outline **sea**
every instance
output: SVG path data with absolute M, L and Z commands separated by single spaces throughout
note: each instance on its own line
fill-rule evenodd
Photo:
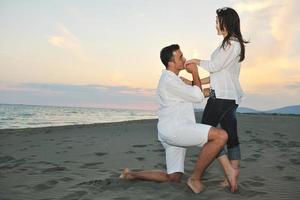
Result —
M 79 107 L 48 106 L 33 105 L 13 104 L 0 104 L 0 129 L 13 129 L 28 128 L 41 127 L 58 126 L 69 125 L 88 124 L 99 123 L 116 122 L 136 120 L 145 119 L 154 119 L 158 117 L 156 111 L 140 110 L 118 109 L 95 108 Z

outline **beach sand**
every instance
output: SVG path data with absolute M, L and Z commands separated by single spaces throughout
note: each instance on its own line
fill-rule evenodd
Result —
M 186 171 L 181 183 L 155 183 L 151 182 L 122 180 L 118 178 L 122 169 L 126 167 L 133 169 L 158 169 L 165 170 L 165 157 L 163 148 L 157 139 L 156 120 L 145 120 L 115 123 L 24 129 L 12 130 L 0 130 L 0 199 L 26 200 L 43 199 L 61 199 L 65 200 L 74 199 L 113 199 L 117 200 L 146 199 L 263 199 L 300 199 L 300 116 L 286 115 L 238 114 L 238 126 L 242 152 L 241 173 L 239 184 L 239 193 L 231 194 L 227 188 L 218 187 L 218 183 L 224 179 L 221 169 L 216 161 L 208 168 L 204 176 L 204 184 L 208 187 L 202 194 L 193 194 L 187 187 L 185 183 L 193 168 L 199 148 L 195 147 L 188 148 L 185 166 Z M 199 122 L 200 117 L 196 116 Z

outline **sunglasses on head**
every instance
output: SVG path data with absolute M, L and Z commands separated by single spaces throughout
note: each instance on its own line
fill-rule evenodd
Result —
M 224 11 L 228 9 L 228 7 L 225 7 L 217 9 L 217 11 L 218 13 L 222 11 Z

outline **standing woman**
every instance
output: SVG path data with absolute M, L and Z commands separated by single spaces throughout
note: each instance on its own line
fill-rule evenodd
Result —
M 237 127 L 236 110 L 241 101 L 243 94 L 243 92 L 240 85 L 239 78 L 241 63 L 245 58 L 245 43 L 249 43 L 243 39 L 240 29 L 240 20 L 237 13 L 233 8 L 225 7 L 217 10 L 216 24 L 217 34 L 223 36 L 223 40 L 219 47 L 212 53 L 210 60 L 193 59 L 186 62 L 185 65 L 193 63 L 203 68 L 209 72 L 210 76 L 201 80 L 202 84 L 210 84 L 211 92 L 203 114 L 202 121 L 203 124 L 207 124 L 216 127 L 219 123 L 223 129 L 225 129 L 228 134 L 228 140 L 227 144 L 228 156 L 232 165 L 235 169 L 239 169 L 239 164 L 241 157 L 238 135 L 237 134 Z M 219 157 L 225 154 L 225 150 L 222 150 L 218 156 Z M 218 161 L 222 163 L 221 159 Z

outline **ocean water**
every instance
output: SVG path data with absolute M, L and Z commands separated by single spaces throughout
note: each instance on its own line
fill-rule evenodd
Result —
M 64 125 L 89 124 L 95 123 L 116 122 L 133 120 L 144 119 L 152 119 L 157 118 L 156 112 L 154 111 L 133 110 L 113 109 L 92 108 L 74 107 L 46 106 L 26 105 L 0 104 L 0 129 L 13 129 L 35 127 L 61 126 Z

